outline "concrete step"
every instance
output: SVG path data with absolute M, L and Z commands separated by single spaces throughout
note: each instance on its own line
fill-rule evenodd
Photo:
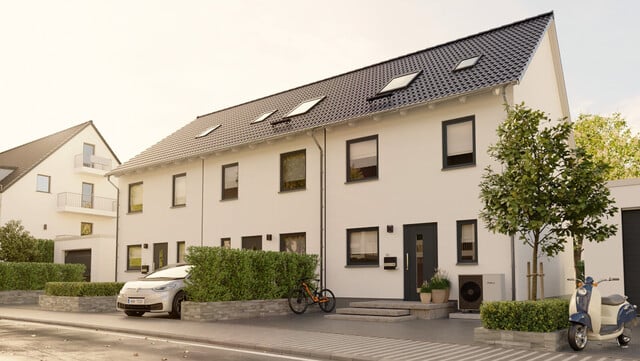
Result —
M 358 321 L 381 322 L 386 322 L 390 323 L 408 321 L 417 319 L 417 315 L 395 316 L 380 316 L 364 315 L 344 314 L 340 314 L 336 313 L 323 316 L 327 319 L 338 320 Z
M 406 309 L 395 309 L 373 308 L 350 307 L 348 308 L 342 308 L 336 309 L 336 313 L 339 314 L 365 315 L 374 316 L 386 316 L 391 317 L 406 316 L 411 314 L 410 310 Z

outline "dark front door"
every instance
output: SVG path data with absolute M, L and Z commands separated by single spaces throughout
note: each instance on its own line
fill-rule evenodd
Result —
M 625 293 L 633 304 L 640 304 L 640 284 L 637 279 L 637 275 L 640 274 L 640 262 L 637 261 L 640 259 L 640 210 L 630 210 L 628 211 L 622 211 L 622 227 L 623 249 L 624 275 L 624 281 Z
M 168 243 L 155 243 L 153 250 L 154 270 L 156 270 L 167 265 Z
M 85 265 L 85 270 L 84 277 L 85 281 L 90 282 L 91 280 L 91 252 L 90 248 L 85 250 L 80 250 L 66 251 L 65 256 L 65 264 L 81 264 Z
M 419 300 L 419 288 L 423 281 L 430 279 L 435 272 L 437 265 L 437 223 L 429 223 L 425 224 L 404 225 L 404 300 L 411 301 L 415 301 Z

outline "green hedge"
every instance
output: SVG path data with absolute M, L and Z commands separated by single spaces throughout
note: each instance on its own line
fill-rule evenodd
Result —
M 45 294 L 51 296 L 64 296 L 77 297 L 100 296 L 116 296 L 125 283 L 119 282 L 48 282 L 45 286 Z
M 565 299 L 547 299 L 536 301 L 513 301 L 485 302 L 481 305 L 480 310 L 482 323 L 484 328 L 491 329 L 537 332 L 552 332 L 569 327 L 568 316 L 569 301 Z
M 286 298 L 290 290 L 300 278 L 314 278 L 318 260 L 317 255 L 300 255 L 295 253 L 241 250 L 216 247 L 190 247 L 186 258 L 187 262 L 193 265 L 190 278 L 185 288 L 190 300 L 197 302 L 208 302 Z
M 85 266 L 81 264 L 61 264 L 45 263 L 11 262 L 0 262 L 0 291 L 15 290 L 44 290 L 46 282 L 79 282 L 83 280 L 83 275 L 85 270 Z
M 37 258 L 32 261 L 36 262 L 53 263 L 54 261 L 54 241 L 45 239 L 34 239 L 34 246 L 39 250 L 35 253 L 37 254 Z

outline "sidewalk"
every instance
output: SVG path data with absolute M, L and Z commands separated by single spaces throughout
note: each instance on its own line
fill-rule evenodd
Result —
M 610 342 L 599 345 L 592 341 L 583 353 L 554 353 L 480 346 L 473 345 L 473 329 L 480 326 L 480 322 L 475 320 L 419 320 L 396 323 L 384 323 L 332 320 L 324 319 L 322 312 L 269 318 L 218 322 L 192 322 L 170 319 L 163 315 L 146 315 L 141 318 L 126 317 L 123 313 L 94 314 L 90 313 L 71 313 L 44 311 L 35 306 L 0 306 L 0 319 L 43 323 L 142 335 L 152 337 L 209 343 L 223 346 L 236 347 L 324 359 L 341 360 L 487 360 L 598 360 L 596 353 L 603 360 L 628 360 L 640 358 L 640 348 L 636 345 L 624 351 Z

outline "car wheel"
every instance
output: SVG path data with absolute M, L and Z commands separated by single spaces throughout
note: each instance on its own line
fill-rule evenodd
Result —
M 146 312 L 142 311 L 124 311 L 127 316 L 136 317 L 140 317 Z
M 170 313 L 169 313 L 172 318 L 181 318 L 181 305 L 184 300 L 186 300 L 186 294 L 182 291 L 181 291 L 176 294 L 172 303 L 172 308 Z

